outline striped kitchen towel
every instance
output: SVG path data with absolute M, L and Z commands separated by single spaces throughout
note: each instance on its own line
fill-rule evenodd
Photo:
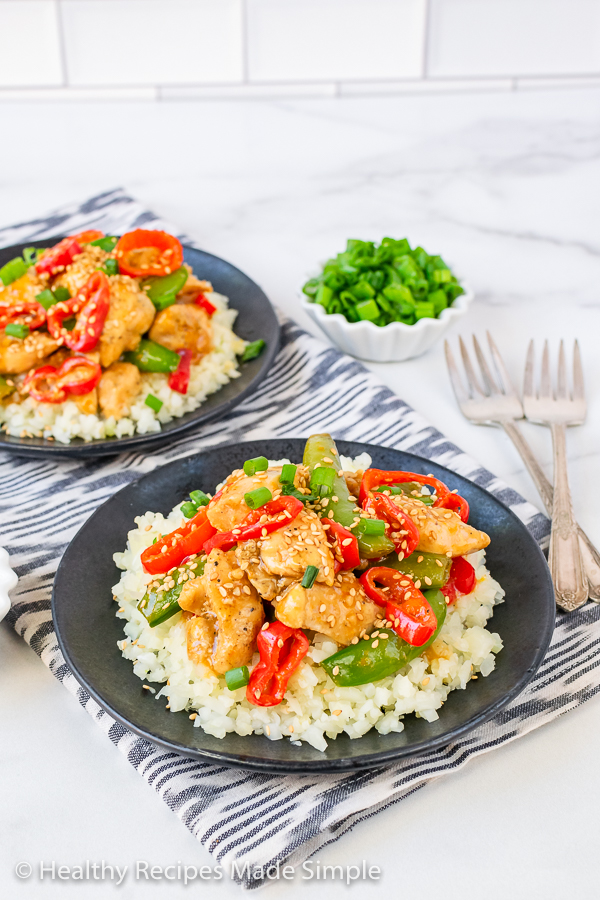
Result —
M 11 564 L 20 577 L 8 619 L 134 766 L 204 846 L 229 870 L 235 860 L 240 883 L 251 889 L 263 883 L 261 869 L 277 862 L 296 865 L 376 812 L 398 802 L 434 778 L 463 766 L 469 759 L 520 736 L 586 701 L 600 689 L 597 648 L 600 636 L 600 606 L 590 603 L 569 616 L 559 614 L 551 648 L 535 678 L 516 700 L 492 720 L 451 745 L 385 768 L 326 776 L 283 776 L 237 770 L 188 759 L 164 751 L 128 731 L 102 710 L 77 683 L 59 651 L 51 620 L 50 600 L 53 577 L 64 548 L 95 508 L 121 487 L 160 464 L 221 444 L 272 437 L 301 437 L 313 431 L 329 431 L 337 438 L 368 442 L 413 452 L 441 463 L 486 488 L 514 510 L 541 543 L 548 537 L 549 521 L 529 503 L 462 452 L 359 364 L 285 321 L 281 349 L 267 378 L 257 391 L 229 414 L 226 421 L 211 423 L 162 449 L 94 461 L 28 459 L 0 452 L 0 543 L 10 551 Z M 171 229 L 118 189 L 34 221 L 0 231 L 0 246 L 96 227 L 115 234 L 144 224 Z

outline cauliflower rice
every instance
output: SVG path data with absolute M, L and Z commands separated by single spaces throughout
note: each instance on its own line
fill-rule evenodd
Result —
M 129 416 L 117 419 L 96 414 L 82 414 L 73 400 L 60 404 L 38 403 L 30 397 L 18 403 L 0 404 L 0 422 L 5 432 L 16 437 L 41 437 L 67 444 L 74 438 L 80 438 L 87 442 L 96 439 L 144 434 L 160 431 L 162 425 L 198 408 L 210 394 L 214 393 L 240 374 L 237 357 L 243 351 L 247 343 L 233 332 L 233 325 L 238 311 L 228 308 L 228 298 L 213 291 L 209 297 L 217 309 L 212 317 L 213 349 L 191 368 L 190 382 L 187 394 L 183 395 L 169 388 L 167 374 L 142 373 L 142 384 L 138 397 L 132 404 Z M 144 402 L 148 394 L 152 394 L 164 403 L 157 413 Z
M 245 687 L 230 692 L 223 676 L 218 677 L 207 667 L 192 663 L 187 657 L 185 623 L 181 612 L 152 629 L 137 607 L 153 577 L 144 572 L 139 554 L 157 538 L 181 526 L 183 518 L 178 504 L 167 517 L 150 511 L 135 519 L 137 527 L 129 532 L 126 551 L 114 555 L 115 564 L 124 571 L 112 594 L 119 605 L 117 616 L 124 620 L 125 639 L 117 643 L 124 657 L 134 663 L 134 673 L 143 680 L 164 685 L 155 694 L 155 700 L 166 696 L 171 712 L 186 711 L 193 719 L 193 725 L 220 739 L 232 732 L 242 735 L 263 734 L 271 740 L 287 738 L 298 747 L 303 740 L 321 752 L 327 748 L 327 741 L 343 733 L 357 739 L 373 728 L 383 735 L 404 730 L 403 716 L 411 713 L 432 723 L 439 718 L 438 712 L 451 691 L 466 688 L 472 677 L 489 675 L 495 667 L 495 655 L 503 648 L 501 637 L 485 628 L 495 605 L 503 601 L 504 591 L 485 568 L 485 551 L 478 551 L 466 557 L 476 570 L 476 587 L 470 595 L 461 595 L 449 609 L 443 626 L 431 648 L 395 674 L 376 682 L 354 687 L 336 687 L 319 663 L 340 649 L 338 644 L 330 638 L 314 633 L 309 652 L 290 679 L 284 701 L 276 707 L 259 707 L 247 702 Z M 341 457 L 342 467 L 347 471 L 370 466 L 367 453 L 354 460 Z M 258 663 L 259 655 L 255 653 L 251 665 Z M 281 465 L 288 459 L 268 464 Z

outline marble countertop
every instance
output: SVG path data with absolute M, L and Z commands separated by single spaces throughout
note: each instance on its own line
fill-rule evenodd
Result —
M 468 317 L 455 325 L 450 338 L 491 331 L 518 383 L 529 338 L 580 339 L 589 399 L 588 422 L 567 435 L 576 515 L 596 544 L 600 546 L 600 487 L 595 476 L 600 459 L 600 358 L 596 343 L 600 329 L 598 206 L 600 191 L 599 89 L 273 102 L 5 104 L 17 141 L 2 140 L 0 185 L 0 226 L 33 217 L 54 207 L 120 185 L 192 235 L 205 249 L 229 259 L 260 283 L 275 304 L 315 334 L 319 331 L 297 305 L 296 289 L 316 261 L 340 250 L 348 236 L 379 239 L 384 235 L 405 236 L 442 255 L 474 286 L 476 298 Z M 600 785 L 594 749 L 600 740 L 600 700 L 593 699 L 571 714 L 482 758 L 363 824 L 317 855 L 322 864 L 346 865 L 360 859 L 383 868 L 383 880 L 351 889 L 369 899 L 401 884 L 406 892 L 421 891 L 424 877 L 450 900 L 471 897 L 560 900 L 572 892 L 585 900 L 596 896 L 596 864 L 588 848 L 599 824 Z M 13 875 L 16 862 L 50 860 L 72 865 L 88 859 L 122 865 L 145 859 L 154 865 L 212 863 L 207 855 L 154 792 L 148 789 L 87 715 L 5 623 L 0 628 L 0 752 L 3 759 L 0 862 L 0 893 L 9 898 L 110 897 L 116 887 L 104 882 L 20 881 Z M 367 364 L 382 380 L 458 444 L 537 505 L 540 501 L 515 450 L 500 430 L 469 425 L 459 413 L 448 381 L 440 345 L 419 359 L 397 364 Z M 298 879 L 268 886 L 269 897 L 346 896 L 345 885 Z M 181 883 L 127 881 L 117 891 L 125 898 L 184 896 Z M 551 444 L 547 430 L 526 424 L 525 431 L 550 476 Z M 209 896 L 238 897 L 238 886 L 227 881 L 202 886 Z

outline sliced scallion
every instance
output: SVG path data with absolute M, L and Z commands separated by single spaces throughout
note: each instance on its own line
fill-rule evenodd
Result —
M 159 412 L 163 405 L 163 401 L 162 401 L 153 394 L 148 394 L 145 400 L 145 404 L 155 411 L 155 412 Z
M 240 357 L 240 361 L 243 363 L 251 360 L 259 356 L 265 348 L 266 342 L 262 339 L 261 339 L 248 343 Z
M 268 470 L 268 460 L 263 456 L 244 461 L 243 467 L 244 473 L 248 476 L 252 476 L 259 472 Z
M 193 502 L 185 501 L 181 506 L 181 511 L 184 516 L 189 519 L 193 518 L 198 512 L 197 508 Z
M 272 493 L 267 487 L 262 486 L 250 492 L 244 494 L 244 499 L 247 506 L 251 509 L 257 509 L 263 506 L 267 503 L 272 500 Z
M 24 324 L 14 322 L 6 325 L 5 332 L 8 336 L 20 339 L 24 339 L 29 335 L 30 331 L 29 327 Z
M 197 508 L 203 506 L 208 505 L 210 499 L 207 494 L 200 490 L 195 490 L 190 493 L 190 497 L 191 501 Z
M 290 484 L 290 485 L 294 483 L 295 475 L 297 470 L 297 466 L 292 464 L 283 464 L 282 471 L 279 480 L 281 484 Z
M 317 577 L 319 572 L 319 568 L 313 565 L 310 565 L 306 567 L 302 580 L 301 586 L 306 589 L 310 589 L 313 585 Z
M 335 469 L 322 466 L 313 469 L 310 484 L 311 491 L 315 494 L 321 496 L 331 496 L 333 492 L 333 486 L 336 474 Z
M 231 692 L 247 685 L 249 681 L 249 671 L 247 666 L 243 666 L 226 671 L 225 675 L 225 679 L 227 687 Z
M 385 522 L 377 519 L 364 518 L 356 525 L 356 531 L 359 531 L 362 535 L 379 536 L 385 534 Z

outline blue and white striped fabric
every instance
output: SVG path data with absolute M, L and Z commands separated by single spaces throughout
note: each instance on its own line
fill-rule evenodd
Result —
M 96 507 L 121 487 L 163 463 L 221 444 L 272 437 L 302 437 L 313 431 L 330 431 L 336 438 L 368 442 L 410 451 L 444 464 L 492 492 L 515 511 L 542 544 L 549 534 L 548 520 L 531 505 L 462 452 L 356 362 L 303 332 L 291 322 L 284 322 L 282 347 L 269 375 L 256 393 L 233 411 L 225 421 L 210 424 L 163 449 L 96 461 L 26 459 L 0 452 L 0 544 L 6 546 L 19 579 L 9 620 L 60 681 L 70 690 L 142 776 L 219 862 L 229 867 L 236 860 L 242 885 L 253 889 L 263 882 L 255 868 L 280 862 L 297 864 L 377 811 L 398 802 L 434 778 L 463 766 L 470 758 L 516 738 L 581 704 L 599 690 L 600 606 L 590 603 L 570 616 L 559 615 L 551 648 L 534 681 L 511 705 L 491 721 L 454 744 L 386 768 L 332 776 L 283 776 L 253 773 L 194 761 L 166 752 L 129 732 L 101 709 L 78 684 L 59 652 L 50 614 L 51 585 L 64 548 Z M 46 217 L 0 231 L 0 247 L 95 226 L 114 234 L 150 222 L 155 226 L 169 227 L 118 189 Z

